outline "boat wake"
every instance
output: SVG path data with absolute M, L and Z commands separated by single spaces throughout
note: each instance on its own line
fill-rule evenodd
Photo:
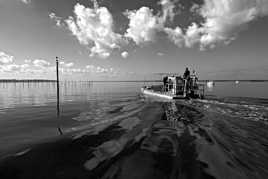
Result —
M 267 147 L 268 141 L 265 136 L 267 136 L 267 127 L 263 122 L 267 120 L 266 113 L 266 106 L 230 103 L 213 100 L 196 100 L 192 101 L 184 101 L 162 102 L 148 101 L 143 110 L 138 112 L 135 116 L 125 118 L 115 125 L 126 131 L 118 138 L 106 141 L 92 150 L 93 156 L 83 165 L 87 170 L 93 172 L 95 177 L 114 178 L 204 178 L 264 178 L 268 175 L 267 166 Z M 103 164 L 105 167 L 105 171 L 100 172 L 103 168 Z M 131 110 L 136 109 L 130 107 Z M 159 113 L 162 109 L 163 113 Z M 258 131 L 254 130 L 258 127 Z
M 210 100 L 156 101 L 146 100 L 137 96 L 119 100 L 99 101 L 90 105 L 88 111 L 84 111 L 73 119 L 81 124 L 76 127 L 72 128 L 69 134 L 55 142 L 49 142 L 40 146 L 34 147 L 27 151 L 23 150 L 12 156 L 0 162 L 0 178 L 19 178 L 23 176 L 27 178 L 41 176 L 45 178 L 57 178 L 60 173 L 61 178 L 134 178 L 146 179 L 179 178 L 206 178 L 210 179 L 217 178 L 241 178 L 246 179 L 257 178 L 262 179 L 268 177 L 268 143 L 267 106 L 263 103 L 249 103 L 221 100 Z M 33 167 L 38 167 L 38 170 L 33 170 Z
M 267 122 L 268 120 L 268 106 L 263 105 L 251 104 L 245 104 L 245 102 L 236 103 L 232 102 L 225 102 L 214 100 L 199 100 L 199 102 L 203 103 L 203 106 L 207 111 L 219 113 L 220 114 L 238 118 L 241 118 L 256 121 L 260 121 Z

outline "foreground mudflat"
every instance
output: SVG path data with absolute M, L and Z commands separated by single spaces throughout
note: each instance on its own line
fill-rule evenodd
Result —
M 82 129 L 77 132 L 65 135 L 57 139 L 25 148 L 1 158 L 0 165 L 0 178 L 28 178 L 132 178 L 223 178 L 262 178 L 267 176 L 267 169 L 264 165 L 265 161 L 260 160 L 253 165 L 249 164 L 257 160 L 250 156 L 245 158 L 243 151 L 239 151 L 239 147 L 240 143 L 236 142 L 231 143 L 225 140 L 232 140 L 227 137 L 232 134 L 232 127 L 236 125 L 237 120 L 221 115 L 216 110 L 210 111 L 214 108 L 209 108 L 201 102 L 155 102 L 143 105 L 142 109 L 124 118 L 118 118 L 107 124 L 102 122 L 91 129 Z M 230 129 L 223 129 L 229 125 Z M 229 135 L 223 135 L 225 131 Z M 240 160 L 243 156 L 245 160 Z M 237 134 L 233 134 L 233 138 Z M 265 152 L 263 155 L 265 160 Z

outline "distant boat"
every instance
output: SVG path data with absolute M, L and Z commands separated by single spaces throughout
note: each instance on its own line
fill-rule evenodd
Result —
M 235 84 L 239 84 L 239 81 L 237 80 L 236 79 Z
M 214 81 L 208 81 L 207 84 L 208 89 L 209 88 L 213 88 L 214 84 L 215 85 Z

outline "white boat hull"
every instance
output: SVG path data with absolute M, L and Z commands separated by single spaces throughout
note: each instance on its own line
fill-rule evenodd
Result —
M 169 100 L 178 99 L 183 99 L 186 97 L 176 95 L 172 95 L 158 92 L 148 89 L 142 88 L 141 90 L 143 94 L 155 97 L 164 98 Z

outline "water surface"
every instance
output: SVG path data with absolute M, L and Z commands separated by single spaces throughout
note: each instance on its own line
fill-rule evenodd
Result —
M 267 83 L 253 83 L 243 82 L 238 84 L 230 83 L 218 83 L 212 88 L 206 88 L 206 100 L 195 100 L 171 102 L 161 102 L 146 98 L 140 94 L 140 87 L 145 84 L 142 82 L 98 83 L 78 82 L 62 82 L 60 94 L 61 114 L 59 120 L 56 115 L 56 91 L 54 83 L 0 83 L 0 156 L 7 156 L 18 148 L 25 146 L 23 150 L 15 152 L 16 157 L 22 156 L 22 161 L 14 160 L 18 164 L 34 153 L 40 160 L 40 155 L 46 158 L 47 152 L 62 153 L 62 142 L 57 142 L 56 146 L 61 149 L 47 147 L 45 154 L 38 149 L 32 149 L 29 144 L 41 143 L 47 143 L 60 135 L 60 131 L 65 135 L 71 135 L 70 142 L 64 145 L 75 145 L 71 150 L 65 149 L 69 157 L 64 157 L 67 163 L 74 160 L 84 161 L 77 166 L 94 173 L 86 173 L 85 176 L 106 177 L 119 176 L 123 177 L 134 171 L 141 171 L 138 177 L 155 178 L 152 171 L 157 171 L 159 176 L 178 176 L 188 178 L 267 178 L 268 174 L 268 122 L 268 104 Z M 104 171 L 98 172 L 103 165 L 112 159 L 114 167 L 106 167 Z M 71 170 L 66 166 L 66 176 L 71 177 Z M 41 165 L 56 165 L 54 159 L 52 163 L 45 163 Z M 151 163 L 159 163 L 158 168 Z M 169 170 L 165 169 L 165 164 L 169 166 Z M 73 155 L 69 155 L 72 151 L 76 151 Z M 25 167 L 22 171 L 29 171 Z

